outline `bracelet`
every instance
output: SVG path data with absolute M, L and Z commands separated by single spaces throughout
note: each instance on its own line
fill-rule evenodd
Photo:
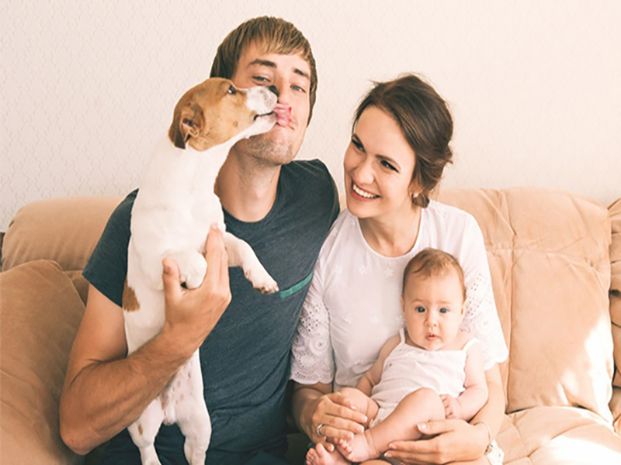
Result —
M 493 441 L 493 437 L 492 432 L 490 427 L 487 423 L 483 421 L 480 421 L 475 423 L 474 422 L 473 426 L 484 425 L 486 429 L 488 437 L 488 441 L 485 452 L 487 454 L 490 449 L 491 445 Z

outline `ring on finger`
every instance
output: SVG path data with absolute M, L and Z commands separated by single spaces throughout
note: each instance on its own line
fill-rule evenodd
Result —
M 319 424 L 318 424 L 315 431 L 318 436 L 325 436 L 325 435 L 322 430 L 325 425 L 326 424 L 321 423 Z

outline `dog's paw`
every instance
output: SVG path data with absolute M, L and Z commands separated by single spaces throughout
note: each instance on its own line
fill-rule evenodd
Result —
M 252 283 L 253 287 L 263 294 L 273 294 L 279 290 L 278 286 L 275 280 L 266 272 L 264 268 L 251 267 L 253 268 L 244 269 L 244 274 L 247 279 Z
M 188 251 L 177 252 L 169 256 L 174 259 L 178 265 L 180 276 L 180 282 L 185 284 L 185 288 L 192 289 L 199 287 L 202 283 L 207 269 L 207 264 L 205 258 L 198 252 L 192 250 Z

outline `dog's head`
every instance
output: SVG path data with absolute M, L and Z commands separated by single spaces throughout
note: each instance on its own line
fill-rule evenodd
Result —
M 169 138 L 177 148 L 186 149 L 186 143 L 199 152 L 218 145 L 243 132 L 246 137 L 270 131 L 276 121 L 276 117 L 272 112 L 277 102 L 277 95 L 265 87 L 255 87 L 247 89 L 237 89 L 230 80 L 219 78 L 211 78 L 185 92 L 175 107 L 173 121 L 169 130 Z

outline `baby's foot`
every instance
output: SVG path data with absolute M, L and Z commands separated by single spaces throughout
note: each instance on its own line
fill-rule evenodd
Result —
M 306 465 L 350 465 L 350 462 L 345 459 L 336 449 L 332 452 L 329 452 L 321 443 L 310 449 L 309 450 L 306 455 Z
M 363 433 L 355 434 L 353 439 L 340 444 L 337 447 L 340 452 L 351 462 L 361 462 L 380 457 L 380 452 L 375 448 L 372 436 L 370 430 L 367 430 Z

